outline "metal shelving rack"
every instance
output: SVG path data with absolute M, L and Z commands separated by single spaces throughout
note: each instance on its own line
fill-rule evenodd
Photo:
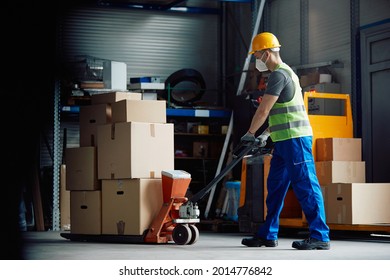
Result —
M 60 141 L 61 136 L 60 129 L 61 125 L 60 102 L 60 97 L 61 89 L 59 80 L 55 80 L 54 105 L 54 127 L 53 150 L 53 199 L 52 222 L 52 231 L 60 231 L 60 207 L 59 203 L 60 199 L 59 195 L 60 193 L 60 173 L 62 154 L 61 139 Z

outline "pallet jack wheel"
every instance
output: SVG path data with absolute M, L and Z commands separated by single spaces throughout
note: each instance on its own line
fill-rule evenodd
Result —
M 191 224 L 188 225 L 191 231 L 191 233 L 192 235 L 190 240 L 188 244 L 192 244 L 196 243 L 199 237 L 199 230 L 195 225 Z
M 185 245 L 189 243 L 191 241 L 192 237 L 192 232 L 190 228 L 187 224 L 183 225 L 184 224 L 179 224 L 173 229 L 172 236 L 174 242 L 179 245 Z

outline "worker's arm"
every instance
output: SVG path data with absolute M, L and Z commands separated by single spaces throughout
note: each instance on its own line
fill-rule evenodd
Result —
M 264 94 L 263 98 L 252 119 L 251 124 L 248 130 L 248 132 L 254 135 L 257 131 L 265 122 L 270 112 L 270 111 L 277 100 L 279 96 L 268 95 L 270 94 Z

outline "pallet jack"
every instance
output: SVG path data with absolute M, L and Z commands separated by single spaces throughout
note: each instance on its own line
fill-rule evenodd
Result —
M 189 199 L 185 195 L 191 180 L 191 175 L 183 170 L 162 171 L 163 205 L 159 212 L 151 224 L 150 228 L 146 230 L 142 236 L 116 235 L 97 235 L 83 234 L 61 233 L 60 235 L 65 238 L 74 241 L 89 241 L 100 242 L 123 243 L 167 243 L 171 241 L 179 245 L 190 245 L 195 243 L 199 237 L 199 229 L 194 225 L 200 221 L 200 212 L 197 202 L 203 198 L 206 194 L 238 164 L 243 157 L 250 153 L 253 154 L 258 153 L 262 148 L 259 147 L 259 140 L 257 139 L 253 142 L 242 142 L 233 150 L 233 160 L 204 188 Z
M 195 225 L 199 221 L 200 211 L 198 207 L 197 202 L 203 198 L 233 167 L 249 153 L 255 154 L 264 148 L 260 148 L 258 139 L 255 139 L 255 142 L 245 143 L 240 143 L 233 152 L 233 160 L 204 188 L 189 199 L 184 196 L 191 179 L 188 177 L 180 179 L 180 175 L 174 178 L 174 174 L 162 174 L 163 182 L 163 189 L 164 203 L 162 208 L 147 233 L 145 239 L 145 243 L 165 243 L 172 241 L 179 245 L 188 245 L 193 244 L 199 239 L 199 231 Z M 175 171 L 181 173 L 185 171 Z

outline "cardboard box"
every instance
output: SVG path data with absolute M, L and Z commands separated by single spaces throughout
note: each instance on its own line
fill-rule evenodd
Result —
M 71 233 L 78 234 L 93 234 L 100 235 L 102 232 L 102 212 L 101 191 L 70 191 L 71 214 Z
M 61 230 L 65 231 L 69 231 L 70 229 L 71 222 L 70 217 L 70 191 L 66 191 L 66 165 L 62 163 L 60 173 L 60 226 Z
M 132 122 L 161 123 L 166 123 L 166 101 L 162 100 L 122 100 L 112 104 L 112 123 L 127 122 Z
M 333 184 L 328 186 L 327 203 L 327 223 L 334 224 L 367 224 L 390 223 L 390 183 L 358 183 L 340 184 Z
M 209 126 L 207 125 L 195 125 L 193 128 L 193 129 L 192 133 L 201 134 L 209 134 Z
M 97 178 L 97 162 L 96 147 L 78 147 L 76 148 L 67 148 L 65 152 L 66 152 L 66 190 L 85 190 L 83 191 L 92 190 L 100 190 L 100 183 Z
M 208 149 L 208 142 L 193 142 L 193 157 L 200 158 L 207 158 L 209 154 Z
M 310 85 L 313 85 L 318 84 L 319 80 L 319 72 L 315 71 L 317 72 L 312 72 L 305 75 L 301 75 L 300 78 L 300 84 L 302 88 L 306 87 Z
M 109 125 L 103 125 L 98 127 L 98 139 L 99 143 L 98 150 L 98 179 L 119 179 L 142 178 L 161 178 L 161 170 L 174 170 L 174 131 L 173 124 L 169 123 L 163 124 L 155 123 L 133 122 L 126 122 Z
M 102 180 L 102 234 L 125 235 L 142 235 L 150 226 L 153 220 L 158 214 L 163 204 L 162 189 L 162 179 L 126 179 L 124 180 Z
M 299 79 L 300 84 L 301 88 L 304 88 L 310 85 L 310 83 L 309 76 L 307 75 L 301 75 Z
M 361 155 L 362 151 L 361 140 L 360 138 L 316 138 L 316 149 L 317 161 L 362 161 L 362 157 Z
M 97 146 L 97 126 L 99 125 L 111 123 L 111 106 L 107 104 L 98 104 L 94 105 L 80 106 L 79 122 L 80 128 L 80 147 Z
M 112 92 L 97 94 L 93 94 L 91 97 L 91 103 L 92 105 L 97 104 L 110 104 L 123 100 L 141 100 L 142 98 L 142 93 L 123 91 L 118 91 L 116 92 Z
M 116 90 L 123 91 L 127 90 L 127 67 L 126 63 L 122 62 L 112 61 L 104 61 L 103 64 L 103 79 L 104 87 L 107 89 L 112 89 Z
M 362 183 L 366 182 L 365 169 L 365 161 L 322 161 L 320 162 L 315 162 L 317 176 L 319 181 L 320 185 L 328 185 L 332 183 Z

